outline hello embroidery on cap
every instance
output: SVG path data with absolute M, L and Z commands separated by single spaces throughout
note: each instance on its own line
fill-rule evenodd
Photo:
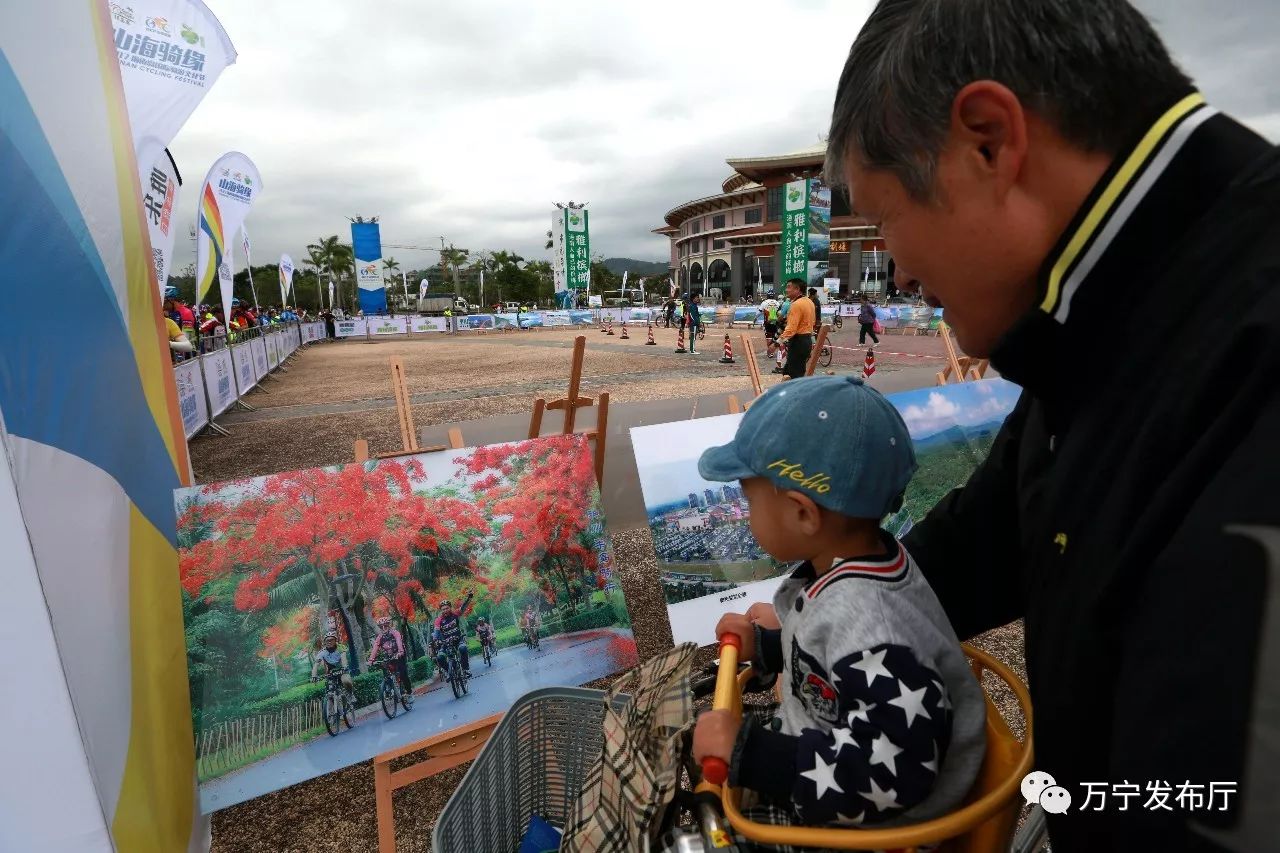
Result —
M 830 491 L 830 483 L 831 479 L 826 473 L 806 474 L 799 464 L 791 463 L 784 458 L 775 461 L 769 465 L 767 470 L 777 469 L 780 477 L 795 482 L 797 486 L 813 490 L 819 494 L 825 494 Z

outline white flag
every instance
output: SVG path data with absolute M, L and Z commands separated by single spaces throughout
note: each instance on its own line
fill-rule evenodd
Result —
M 282 254 L 279 264 L 279 274 L 281 294 L 281 306 L 289 305 L 288 296 L 292 285 L 295 268 L 294 263 L 288 254 Z
M 409 295 L 407 287 L 407 271 L 402 271 L 402 285 L 404 292 L 406 305 L 407 307 L 408 299 Z
M 216 161 L 207 174 L 200 195 L 198 219 L 197 260 L 197 302 L 204 302 L 215 278 L 219 278 L 224 255 L 229 255 L 234 236 L 241 227 L 253 202 L 262 190 L 262 182 L 256 167 L 246 156 L 238 152 L 228 152 Z M 230 313 L 232 294 L 229 284 L 224 284 L 221 294 L 224 311 Z
M 335 306 L 335 290 L 334 281 L 330 278 L 329 285 L 329 303 L 330 310 L 333 310 Z
M 235 61 L 238 54 L 220 23 L 201 0 L 135 0 L 129 3 L 110 3 L 116 49 L 138 164 L 157 164 L 166 148 L 224 70 Z M 143 187 L 148 183 L 144 174 Z
M 176 232 L 174 218 L 181 179 L 171 155 L 166 148 L 142 180 L 144 216 L 147 222 L 158 286 L 162 295 L 169 275 Z
M 419 307 L 421 307 L 421 302 L 425 299 L 428 289 L 428 279 L 422 279 L 419 284 Z

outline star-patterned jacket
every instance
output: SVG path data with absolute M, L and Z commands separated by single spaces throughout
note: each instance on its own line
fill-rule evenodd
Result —
M 745 720 L 731 761 L 731 782 L 792 804 L 803 824 L 881 825 L 931 819 L 956 808 L 968 792 L 982 763 L 985 747 L 985 699 L 939 602 L 903 547 L 884 532 L 885 556 L 840 560 L 819 577 L 810 563 L 801 564 L 779 587 L 774 599 L 782 630 L 757 630 L 756 667 L 782 677 L 782 703 L 771 726 Z

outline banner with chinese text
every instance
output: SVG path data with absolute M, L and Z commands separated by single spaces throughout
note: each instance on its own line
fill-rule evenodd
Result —
M 174 219 L 173 213 L 176 206 L 181 179 L 170 153 L 165 148 L 143 181 L 143 208 L 147 223 L 159 290 L 163 294 L 169 274 L 175 238 Z
M 225 262 L 230 270 L 231 239 L 239 231 L 254 201 L 262 190 L 261 178 L 255 165 L 244 154 L 233 151 L 225 154 L 214 163 L 206 177 L 200 195 L 198 214 L 197 257 L 197 303 L 205 303 L 215 278 L 220 278 L 221 296 L 225 317 L 230 318 L 232 295 L 230 275 L 219 277 L 219 269 Z
M 204 393 L 200 359 L 193 359 L 174 366 L 174 373 L 178 402 L 186 438 L 189 439 L 209 422 L 207 401 Z
M 200 0 L 135 0 L 131 2 L 110 2 L 111 21 L 137 161 L 145 194 L 151 165 L 161 162 L 166 148 L 223 71 L 238 58 L 235 49 L 218 20 Z
M 232 361 L 237 384 L 238 395 L 242 396 L 248 393 L 257 383 L 253 358 L 252 346 L 247 343 L 231 347 Z
M 778 284 L 781 289 L 790 278 L 808 279 L 809 180 L 800 180 L 787 183 L 783 188 L 784 205 L 780 254 L 780 279 Z
M 588 212 L 584 209 L 567 209 L 563 211 L 564 217 L 565 239 L 566 287 L 569 291 L 589 290 L 590 282 L 590 251 L 588 227 Z
M 379 224 L 375 222 L 353 222 L 351 227 L 360 310 L 366 315 L 384 314 L 387 309 L 386 295 L 381 268 L 381 249 Z
M 566 256 L 564 218 L 564 210 L 558 210 L 553 217 L 553 227 L 551 231 L 552 249 L 552 264 L 554 296 L 557 305 L 561 307 L 567 307 L 572 300 L 572 295 L 567 292 L 566 267 Z
M 289 304 L 289 294 L 293 279 L 294 269 L 294 264 L 289 254 L 282 254 L 279 263 L 279 278 L 281 293 L 281 307 Z

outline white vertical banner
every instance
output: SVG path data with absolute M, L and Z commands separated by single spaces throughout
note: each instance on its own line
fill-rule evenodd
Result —
M 115 44 L 138 164 L 156 164 L 164 157 L 163 152 L 226 67 L 234 63 L 238 54 L 219 21 L 200 0 L 132 0 L 128 2 L 109 2 Z M 144 190 L 148 185 L 147 175 L 141 176 Z
M 553 217 L 552 240 L 553 266 L 553 280 L 557 303 L 563 308 L 568 307 L 566 263 L 565 242 L 565 229 L 563 211 L 558 210 Z
M 335 287 L 334 282 L 331 278 L 328 284 L 329 304 L 330 310 L 333 310 L 335 306 Z
M 406 311 L 408 307 L 409 294 L 407 286 L 407 271 L 402 271 L 402 285 L 404 293 Z
M 246 228 L 242 226 L 241 230 L 242 246 L 245 255 L 246 269 L 246 273 L 251 289 L 253 309 L 256 313 L 259 309 L 259 304 L 255 285 L 252 274 L 251 254 L 250 239 Z
M 419 283 L 418 299 L 419 301 L 419 310 L 421 310 L 423 300 L 425 300 L 427 293 L 429 284 L 427 279 L 422 279 Z
M 229 320 L 232 295 L 229 275 L 224 281 L 220 273 L 224 254 L 229 256 L 234 236 L 240 229 L 254 201 L 262 191 L 262 182 L 256 166 L 244 154 L 232 151 L 225 154 L 214 163 L 206 177 L 200 194 L 197 243 L 197 302 L 204 302 L 216 277 L 222 286 L 221 294 L 225 315 Z
M 228 246 L 222 262 L 217 269 L 219 288 L 222 295 L 224 328 L 229 332 L 231 328 L 234 275 L 234 255 L 233 246 Z
M 281 308 L 289 304 L 288 297 L 292 284 L 294 272 L 294 263 L 289 254 L 282 254 L 279 263 L 279 278 L 281 297 Z
M 485 310 L 484 293 L 484 271 L 483 267 L 480 271 L 479 282 L 479 301 L 481 310 Z
M 170 270 L 175 237 L 175 211 L 181 179 L 170 153 L 165 149 L 142 181 L 144 215 L 147 223 L 159 290 L 162 294 L 166 286 Z

